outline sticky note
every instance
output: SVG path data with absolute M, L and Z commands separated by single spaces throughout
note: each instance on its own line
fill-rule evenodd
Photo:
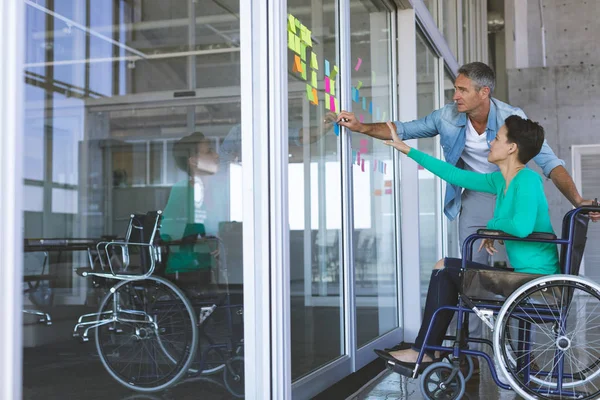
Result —
M 372 116 L 373 112 L 373 105 L 372 101 L 370 102 L 369 103 L 369 114 L 371 114 Z
M 331 80 L 330 78 L 330 93 L 334 95 L 335 95 L 336 91 L 335 93 L 335 80 Z
M 379 189 L 378 189 L 374 191 L 374 196 L 380 196 L 382 195 L 382 191 Z
M 386 189 L 385 192 L 385 194 L 390 194 L 391 196 L 392 192 L 392 189 Z
M 297 55 L 294 55 L 294 59 L 293 72 L 296 72 L 301 73 L 303 69 L 302 70 L 302 65 L 300 59 L 301 58 Z
M 306 44 L 310 47 L 312 47 L 312 32 L 310 30 L 306 29 L 307 33 L 306 34 Z
M 302 24 L 300 22 L 298 19 L 295 19 L 294 21 L 297 28 L 300 28 Z
M 299 37 L 295 35 L 294 37 L 295 43 L 295 47 L 294 51 L 298 54 L 301 54 L 301 44 L 300 37 Z
M 300 62 L 301 73 L 302 79 L 306 81 L 307 79 L 307 75 L 306 64 L 304 62 Z
M 334 133 L 337 135 L 335 136 L 339 136 L 340 132 L 340 127 L 337 122 L 334 125 Z
M 366 96 L 365 98 L 363 95 L 362 100 L 362 106 L 363 110 L 367 110 Z
M 363 83 L 362 81 L 358 81 L 358 84 L 356 85 L 356 89 L 360 90 L 361 86 L 362 88 Z
M 385 181 L 384 182 L 384 187 L 390 187 L 392 186 L 392 182 L 391 180 L 387 180 Z
M 296 34 L 296 25 L 295 18 L 293 15 L 289 14 L 288 15 L 288 31 L 294 34 Z
M 358 90 L 355 88 L 353 88 L 353 92 L 352 96 L 353 101 L 358 103 L 359 101 L 359 90 Z
M 318 70 L 318 68 L 317 55 L 313 52 L 311 52 L 311 67 L 316 70 Z
M 325 108 L 326 110 L 330 110 L 330 95 L 327 93 L 325 93 L 324 104 L 325 102 Z
M 340 110 L 339 104 L 339 100 L 337 98 L 333 98 L 335 99 L 335 108 L 334 113 L 335 111 L 336 110 Z
M 356 163 L 360 165 L 361 161 L 361 154 L 359 150 L 357 153 Z
M 361 168 L 362 172 L 366 171 L 364 169 L 364 165 L 365 163 L 364 158 L 361 163 Z
M 288 33 L 288 47 L 290 50 L 295 51 L 295 38 L 294 40 L 295 35 L 293 33 L 289 32 Z
M 362 59 L 360 58 L 358 58 L 357 63 L 355 67 L 355 71 L 358 71 L 359 70 L 362 63 Z
M 335 80 L 338 73 L 338 68 L 339 67 L 335 66 L 334 65 L 333 70 L 332 72 L 331 70 L 330 79 Z
M 314 88 L 318 87 L 317 84 L 317 75 L 316 71 L 312 71 L 311 74 L 311 83 Z
M 330 65 L 328 60 L 325 60 L 325 76 L 328 76 L 329 78 L 330 72 Z
M 311 86 L 307 84 L 306 87 L 306 92 L 307 100 L 310 102 L 314 101 L 313 100 L 313 95 L 312 88 Z
M 354 164 L 356 159 L 356 151 L 354 150 L 352 150 L 352 154 L 351 163 Z
M 301 60 L 306 62 L 306 44 L 301 42 L 300 45 L 300 54 Z
M 376 171 L 377 169 L 377 162 L 379 161 L 375 160 L 373 162 L 373 171 Z
M 318 96 L 317 91 L 313 86 L 312 90 L 313 98 L 313 103 L 314 105 L 318 105 Z
M 364 121 L 364 117 L 361 113 L 359 116 L 359 120 L 362 124 Z
M 337 109 L 336 106 L 335 98 L 332 96 L 330 96 L 330 109 L 332 112 L 336 112 Z
M 382 116 L 382 120 L 385 121 L 387 121 L 387 116 L 385 111 L 384 111 Z
M 331 93 L 330 88 L 330 79 L 326 76 L 324 79 L 324 84 L 326 93 Z
M 360 148 L 362 149 L 366 149 L 368 146 L 368 140 L 366 139 L 361 139 L 360 142 Z

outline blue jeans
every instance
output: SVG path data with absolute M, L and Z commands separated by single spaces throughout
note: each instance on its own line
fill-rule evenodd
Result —
M 415 342 L 413 349 L 419 351 L 422 347 L 430 324 L 434 314 L 441 306 L 456 306 L 458 302 L 459 291 L 461 286 L 461 272 L 462 260 L 457 258 L 444 258 L 444 268 L 440 269 L 434 269 L 432 272 L 428 290 L 422 324 Z M 442 342 L 454 314 L 454 312 L 449 310 L 445 310 L 438 313 L 431 330 L 430 336 L 427 344 L 433 346 L 440 346 Z M 466 262 L 469 269 L 491 270 L 499 270 L 490 266 L 473 262 Z

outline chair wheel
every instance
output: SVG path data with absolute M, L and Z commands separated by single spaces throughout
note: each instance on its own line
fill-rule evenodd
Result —
M 420 385 L 423 398 L 431 400 L 438 399 L 453 400 L 457 400 L 462 398 L 465 392 L 465 380 L 460 370 L 454 371 L 453 366 L 445 362 L 438 362 L 431 365 L 422 372 Z
M 238 398 L 244 398 L 244 387 L 245 383 L 244 374 L 244 361 L 243 357 L 234 357 L 227 362 L 226 367 L 224 371 L 224 382 L 226 387 L 232 395 Z

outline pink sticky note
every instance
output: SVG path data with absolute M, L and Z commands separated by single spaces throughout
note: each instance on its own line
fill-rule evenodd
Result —
M 361 168 L 362 172 L 366 171 L 364 169 L 364 159 L 362 159 L 361 162 Z
M 373 165 L 373 171 L 376 171 L 377 169 L 377 165 L 378 161 L 376 160 L 374 160 Z
M 336 112 L 335 102 L 335 98 L 332 96 L 330 96 L 330 108 L 332 112 Z
M 362 63 L 362 59 L 360 58 L 358 58 L 357 63 L 355 67 L 355 71 L 358 71 Z
M 361 163 L 361 155 L 360 151 L 358 152 L 357 153 L 357 160 L 356 160 L 358 165 L 362 164 Z
M 330 93 L 330 81 L 329 77 L 325 77 L 324 81 L 325 83 L 325 89 L 326 93 Z
M 360 142 L 360 147 L 362 148 L 366 148 L 368 145 L 368 140 L 366 139 L 361 139 Z
M 392 189 L 386 189 L 385 192 L 385 194 L 392 194 Z
M 364 117 L 361 113 L 359 116 L 359 120 L 362 124 L 364 121 Z

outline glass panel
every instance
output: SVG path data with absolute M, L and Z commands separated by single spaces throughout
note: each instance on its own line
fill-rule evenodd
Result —
M 158 389 L 157 397 L 190 398 L 200 393 L 207 398 L 244 397 L 243 350 L 242 163 L 239 156 L 241 141 L 240 117 L 239 0 L 161 0 L 115 1 L 40 0 L 26 3 L 25 118 L 25 246 L 23 366 L 25 398 L 86 398 L 92 381 L 107 399 L 137 397 L 134 391 Z M 107 262 L 115 272 L 138 274 L 149 269 L 151 256 L 130 245 L 139 241 L 161 247 L 152 277 L 142 280 L 113 279 Z M 96 252 L 97 242 L 127 238 L 131 214 L 142 214 L 134 220 L 128 252 L 111 252 L 99 262 L 104 252 Z M 160 228 L 151 243 L 147 212 L 163 210 Z M 96 273 L 107 272 L 108 276 L 83 277 L 80 267 Z M 84 314 L 91 314 L 78 328 L 75 323 Z M 108 323 L 95 326 L 98 319 Z
M 442 10 L 443 16 L 442 27 L 442 31 L 447 43 L 455 58 L 459 61 L 458 48 L 458 32 L 457 13 L 456 0 L 446 0 L 442 2 Z
M 438 246 L 439 224 L 441 216 L 438 207 L 439 189 L 438 178 L 423 168 L 419 166 L 419 204 L 420 238 L 420 257 L 421 291 L 423 298 L 421 304 L 424 305 L 424 296 L 426 295 L 431 271 L 434 265 L 438 261 L 440 250 Z M 436 88 L 437 64 L 437 58 L 426 42 L 422 34 L 418 32 L 416 41 L 417 57 L 417 107 L 418 117 L 422 118 L 436 109 L 438 92 Z M 418 149 L 437 158 L 437 139 L 425 138 L 427 139 L 418 139 Z
M 357 330 L 357 345 L 361 346 L 398 326 L 397 297 L 397 274 L 395 262 L 395 238 L 392 153 L 389 147 L 365 135 L 352 134 L 354 210 L 354 258 Z M 391 114 L 391 76 L 390 16 L 388 11 L 378 2 L 368 2 L 354 8 L 351 17 L 351 31 L 356 33 L 351 37 L 351 54 L 353 62 L 352 77 L 352 110 L 364 123 L 389 121 Z
M 289 198 L 290 232 L 292 376 L 294 380 L 328 363 L 344 354 L 343 300 L 340 245 L 341 235 L 341 183 L 340 144 L 330 121 L 333 116 L 327 113 L 339 111 L 339 97 L 336 24 L 336 1 L 326 0 L 317 3 L 306 0 L 288 1 L 288 21 L 289 131 Z
M 436 23 L 437 24 L 439 20 L 438 17 L 438 0 L 423 0 L 424 3 L 432 16 L 433 19 Z M 449 0 L 444 0 L 447 1 Z

